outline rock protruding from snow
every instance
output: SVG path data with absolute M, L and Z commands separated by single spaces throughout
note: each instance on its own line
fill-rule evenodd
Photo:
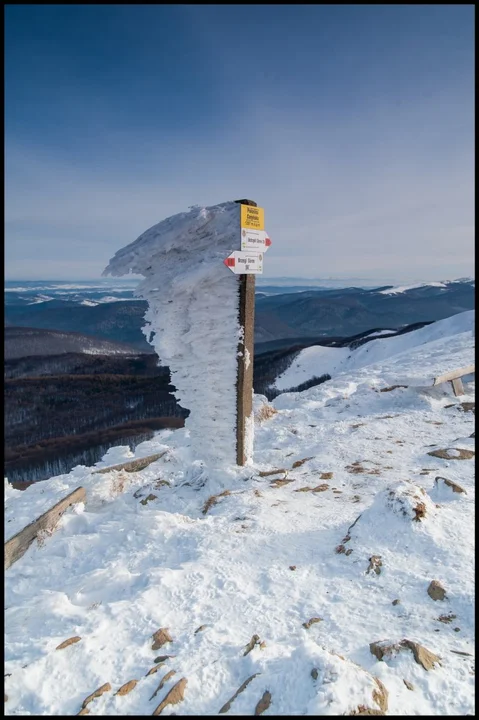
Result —
M 420 522 L 429 515 L 434 515 L 434 505 L 426 494 L 423 488 L 414 485 L 408 482 L 400 482 L 394 487 L 390 487 L 387 492 L 387 505 L 394 514 L 407 518 L 415 522 Z
M 263 714 L 269 707 L 271 703 L 271 694 L 269 691 L 265 691 L 262 697 L 256 706 L 254 714 L 256 716 Z
M 205 208 L 193 207 L 189 211 L 170 217 L 147 230 L 134 242 L 117 252 L 103 273 L 119 276 L 132 272 L 145 277 L 134 293 L 148 302 L 143 332 L 156 351 L 162 364 L 170 367 L 176 398 L 183 407 L 191 410 L 185 426 L 190 433 L 192 452 L 198 459 L 236 462 L 236 402 L 237 350 L 240 330 L 238 317 L 239 301 L 237 278 L 223 263 L 224 259 L 239 246 L 240 205 L 233 201 Z M 250 420 L 248 451 L 251 457 L 253 424 Z
M 410 650 L 413 654 L 415 662 L 421 665 L 427 671 L 432 669 L 441 664 L 439 657 L 423 646 L 419 643 L 408 639 L 404 639 L 395 643 L 387 640 L 370 643 L 370 652 L 374 655 L 381 661 L 390 659 L 403 650 Z
M 171 689 L 153 712 L 152 715 L 157 716 L 161 714 L 165 707 L 176 704 L 180 703 L 184 698 L 184 692 L 188 682 L 186 678 L 181 678 Z
M 164 645 L 173 642 L 173 640 L 168 629 L 169 628 L 161 628 L 152 635 L 153 642 L 152 647 L 153 651 L 159 649 Z
M 430 597 L 435 601 L 439 600 L 441 601 L 445 599 L 446 595 L 446 590 L 439 581 L 433 580 L 428 587 L 427 592 Z
M 435 489 L 440 492 L 444 490 L 454 493 L 461 494 L 467 494 L 466 490 L 461 486 L 453 481 L 445 477 L 437 476 L 435 479 Z

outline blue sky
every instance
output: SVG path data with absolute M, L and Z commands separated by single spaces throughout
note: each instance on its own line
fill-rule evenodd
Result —
M 245 196 L 265 207 L 266 227 L 274 242 L 265 261 L 265 277 L 359 277 L 390 280 L 445 279 L 473 274 L 474 208 L 474 6 L 210 5 L 9 5 L 5 12 L 6 279 L 83 279 L 99 277 L 111 256 L 150 226 L 194 204 L 209 205 Z

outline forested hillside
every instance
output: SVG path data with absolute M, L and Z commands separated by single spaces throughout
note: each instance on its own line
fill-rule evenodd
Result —
M 255 325 L 255 344 L 288 339 L 294 342 L 299 338 L 334 336 L 345 337 L 368 331 L 375 327 L 398 329 L 409 324 L 434 321 L 474 308 L 475 300 L 475 281 L 461 280 L 404 289 L 372 288 L 366 289 L 357 287 L 308 290 L 297 292 L 285 292 L 267 295 L 260 291 L 256 298 Z M 51 301 L 27 305 L 11 296 L 5 308 L 5 326 L 16 326 L 82 333 L 115 342 L 127 343 L 142 353 L 154 352 L 142 332 L 147 304 L 143 299 L 87 305 L 62 299 L 55 295 Z
M 131 355 L 71 353 L 7 358 L 4 365 L 5 381 L 5 473 L 11 481 L 39 480 L 61 472 L 67 472 L 76 464 L 88 464 L 96 461 L 112 444 L 129 444 L 133 447 L 160 427 L 174 427 L 188 415 L 188 409 L 181 408 L 172 393 L 169 369 L 158 365 L 158 358 L 155 353 Z M 333 347 L 356 347 L 372 339 L 373 331 L 344 338 L 336 337 L 298 340 L 292 345 L 256 354 L 254 362 L 254 390 L 271 400 L 287 390 L 298 391 L 320 384 L 330 378 L 329 374 L 320 372 L 316 375 L 281 391 L 274 387 L 275 379 L 287 369 L 304 348 L 318 344 Z M 402 329 L 399 334 L 415 329 L 415 324 Z
M 74 464 L 88 464 L 97 460 L 111 445 L 120 444 L 136 445 L 160 428 L 181 426 L 188 412 L 180 407 L 171 393 L 169 369 L 156 366 L 157 358 L 153 355 L 133 357 L 70 354 L 66 355 L 9 360 L 5 365 L 4 411 L 5 415 L 5 473 L 10 480 L 38 480 L 60 472 L 68 472 Z
M 89 354 L 112 354 L 129 355 L 139 353 L 133 346 L 118 342 L 113 342 L 96 337 L 73 332 L 67 332 L 25 327 L 6 327 L 4 334 L 4 358 L 9 359 L 42 355 L 56 355 L 75 352 Z

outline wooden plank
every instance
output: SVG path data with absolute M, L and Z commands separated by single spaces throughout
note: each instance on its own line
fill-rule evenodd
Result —
M 142 470 L 152 463 L 164 456 L 166 451 L 155 454 L 123 463 L 93 471 L 93 474 L 103 473 L 107 473 L 113 470 L 124 470 L 127 472 L 138 472 Z
M 127 472 L 137 472 L 147 467 L 147 466 L 163 456 L 165 452 L 155 454 L 123 463 L 93 471 L 93 474 L 102 473 L 107 473 L 113 470 L 124 470 Z M 22 491 L 26 490 L 29 486 L 43 481 L 40 480 L 38 481 L 11 481 L 10 484 L 15 489 Z
M 243 466 L 246 462 L 246 449 L 245 444 L 246 424 L 252 413 L 253 393 L 254 330 L 255 292 L 255 275 L 244 274 L 240 276 L 240 301 L 239 322 L 245 336 L 238 346 L 237 395 L 237 435 L 236 440 L 237 454 L 237 464 Z
M 247 460 L 245 443 L 246 425 L 253 411 L 253 377 L 254 343 L 255 288 L 255 274 L 240 274 L 239 279 L 239 324 L 243 331 L 243 336 L 238 343 L 237 356 L 237 378 L 236 433 L 236 461 L 238 465 L 244 466 Z M 257 207 L 257 203 L 246 198 L 234 202 Z
M 444 382 L 451 381 L 469 374 L 475 373 L 475 364 L 473 364 L 456 370 L 446 373 L 435 378 L 433 384 L 435 386 L 440 384 Z
M 86 490 L 81 486 L 76 489 L 31 523 L 5 543 L 4 550 L 4 556 L 5 570 L 23 556 L 31 544 L 42 530 L 53 531 L 56 527 L 60 518 L 67 509 L 72 505 L 86 500 Z
M 464 389 L 463 384 L 460 378 L 456 378 L 451 381 L 451 382 L 454 394 L 456 397 L 464 394 Z

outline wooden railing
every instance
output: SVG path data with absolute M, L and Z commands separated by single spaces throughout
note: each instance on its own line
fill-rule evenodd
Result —
M 464 395 L 464 389 L 461 377 L 475 373 L 475 365 L 473 364 L 456 370 L 446 373 L 435 378 L 433 382 L 433 386 L 436 386 L 445 382 L 451 382 L 453 390 L 455 396 Z

